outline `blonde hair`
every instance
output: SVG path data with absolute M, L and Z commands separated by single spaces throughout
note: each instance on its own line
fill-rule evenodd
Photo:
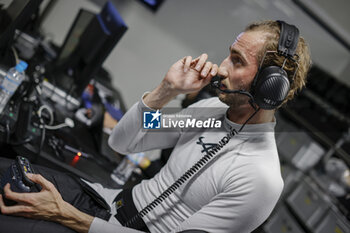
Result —
M 309 48 L 304 38 L 300 36 L 296 51 L 295 59 L 299 62 L 299 67 L 296 73 L 295 72 L 296 66 L 295 62 L 288 59 L 284 67 L 284 69 L 287 73 L 291 84 L 289 92 L 285 100 L 282 105 L 293 98 L 297 92 L 301 90 L 305 86 L 306 82 L 307 74 L 310 68 L 311 64 L 311 58 Z M 277 66 L 282 67 L 285 57 L 277 54 L 278 43 L 280 36 L 280 23 L 273 21 L 262 21 L 260 22 L 256 22 L 251 24 L 246 27 L 245 32 L 254 31 L 259 31 L 266 32 L 266 41 L 262 49 L 258 53 L 258 64 L 260 64 L 263 57 L 266 51 L 276 51 L 276 53 L 267 53 L 263 62 L 262 67 L 271 66 Z M 293 78 L 294 72 L 296 76 Z

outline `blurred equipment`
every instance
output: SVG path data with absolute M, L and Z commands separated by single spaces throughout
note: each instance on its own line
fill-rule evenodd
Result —
M 341 233 L 345 233 L 350 232 L 350 225 L 349 225 L 341 214 L 338 213 L 338 211 L 331 209 L 322 220 L 315 230 L 315 233 L 327 233 L 332 232 Z
M 150 161 L 149 159 L 145 157 L 145 154 L 141 152 L 142 153 L 136 153 L 125 156 L 115 169 L 114 168 L 112 175 L 111 173 L 111 177 L 118 185 L 123 185 L 127 182 L 131 175 L 134 170 L 139 166 L 144 169 L 148 167 L 150 165 Z
M 5 5 L 0 2 L 0 78 L 2 106 L 0 114 L 0 145 L 2 152 L 0 156 L 14 159 L 17 154 L 23 154 L 31 161 L 44 166 L 70 173 L 93 182 L 98 182 L 111 187 L 120 187 L 111 179 L 110 175 L 121 159 L 107 144 L 108 135 L 103 134 L 103 116 L 108 111 L 110 117 L 120 119 L 126 110 L 121 97 L 112 86 L 110 74 L 101 67 L 103 62 L 128 28 L 110 1 L 106 3 L 100 13 L 96 15 L 86 10 L 81 9 L 71 28 L 61 49 L 48 40 L 43 38 L 38 27 L 41 23 L 39 6 L 42 0 L 11 0 Z M 101 98 L 97 92 L 93 95 L 81 96 L 82 92 L 90 81 L 94 90 L 104 89 Z M 78 121 L 75 114 L 77 109 L 84 109 L 87 124 Z M 54 5 L 52 0 L 44 12 Z M 28 64 L 28 69 L 26 63 L 19 61 L 24 59 Z M 94 87 L 98 81 L 99 88 Z M 22 72 L 26 69 L 26 75 Z
M 18 87 L 22 82 L 25 78 L 25 76 L 24 71 L 25 71 L 27 67 L 27 63 L 23 61 L 20 61 L 16 66 L 11 68 L 7 73 L 4 78 L 0 86 L 0 115 L 12 96 L 14 94 Z
M 331 184 L 329 188 L 331 193 L 337 197 L 344 196 L 350 191 L 350 172 L 349 168 L 342 160 L 335 158 L 330 158 L 325 165 L 326 174 L 333 180 L 334 184 Z
M 292 215 L 284 205 L 282 205 L 277 207 L 267 223 L 265 224 L 263 228 L 266 233 L 276 233 L 280 232 L 287 233 L 304 233 L 305 231 L 299 226 L 298 222 L 294 219 Z
M 139 0 L 139 2 L 143 3 L 143 4 L 154 12 L 156 12 L 160 6 L 164 1 L 165 0 Z
M 53 74 L 60 73 L 60 77 L 55 76 L 55 81 L 59 87 L 60 87 L 70 95 L 80 97 L 86 87 L 94 76 L 100 69 L 102 64 L 117 43 L 127 30 L 127 27 L 123 20 L 112 3 L 109 0 L 104 6 L 101 12 L 97 15 L 93 15 L 86 11 L 80 11 L 73 25 L 70 30 L 63 47 L 60 52 L 58 59 L 54 65 L 49 68 Z
M 323 217 L 325 213 L 329 208 L 331 204 L 329 198 L 309 179 L 305 178 L 295 190 L 291 194 L 287 199 L 287 203 L 293 211 L 309 230 L 314 230 L 322 217 Z
M 82 35 L 93 18 L 94 17 L 94 13 L 84 9 L 80 9 L 74 21 L 71 26 L 65 39 L 62 45 L 59 50 L 58 54 L 55 60 L 55 64 L 58 66 L 64 62 L 64 61 L 70 57 L 79 44 L 80 39 Z
M 15 34 L 16 30 L 20 30 L 23 31 L 30 20 L 32 15 L 36 12 L 42 0 L 13 0 L 9 6 L 5 9 L 1 9 L 1 4 L 0 7 L 0 62 L 5 65 L 10 67 L 16 64 L 15 60 L 15 55 L 13 55 L 12 47 L 16 39 Z

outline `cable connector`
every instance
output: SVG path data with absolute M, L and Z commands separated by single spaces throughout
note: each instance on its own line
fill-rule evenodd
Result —
M 70 118 L 65 118 L 65 123 L 68 127 L 73 128 L 74 128 L 75 125 L 73 120 Z

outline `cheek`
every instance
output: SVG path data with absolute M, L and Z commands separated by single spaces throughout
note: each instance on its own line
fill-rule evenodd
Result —
M 255 76 L 256 72 L 254 72 L 246 70 L 240 69 L 236 69 L 235 71 L 234 69 L 234 73 L 232 76 L 232 82 L 236 83 L 236 85 L 238 84 L 240 88 L 244 88 L 245 89 L 248 87 L 250 87 L 250 85 L 253 80 Z
M 242 78 L 243 76 L 247 83 L 248 83 L 252 82 L 257 72 L 257 68 L 256 70 L 253 66 L 251 69 L 246 69 L 242 74 Z
M 249 76 L 249 75 L 245 70 L 241 69 L 233 69 L 232 74 L 232 76 L 233 80 L 237 81 L 241 81 L 239 82 L 246 80 Z

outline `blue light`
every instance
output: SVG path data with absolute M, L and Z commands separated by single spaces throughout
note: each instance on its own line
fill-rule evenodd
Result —
M 157 4 L 157 0 L 145 0 L 143 1 L 150 5 L 155 6 Z

